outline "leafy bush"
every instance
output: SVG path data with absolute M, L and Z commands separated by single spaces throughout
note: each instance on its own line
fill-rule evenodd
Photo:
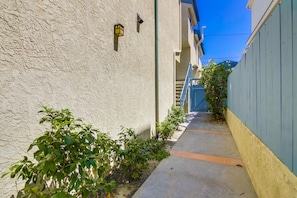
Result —
M 167 120 L 171 123 L 176 127 L 180 126 L 178 125 L 186 121 L 185 116 L 185 114 L 182 108 L 178 107 L 172 106 L 170 111 L 168 113 Z
M 49 124 L 49 129 L 45 131 L 43 135 L 35 139 L 27 151 L 34 150 L 33 160 L 29 160 L 27 156 L 22 160 L 13 165 L 8 172 L 1 176 L 3 177 L 9 174 L 11 178 L 19 178 L 26 181 L 25 187 L 18 192 L 18 197 L 33 197 L 50 198 L 60 197 L 64 198 L 73 197 L 88 197 L 96 194 L 100 190 L 109 193 L 117 186 L 115 181 L 106 179 L 114 170 L 121 169 L 132 177 L 137 178 L 143 169 L 147 168 L 148 160 L 153 159 L 161 160 L 170 154 L 162 149 L 162 142 L 159 142 L 154 139 L 143 140 L 138 138 L 132 129 L 123 130 L 119 135 L 119 140 L 112 140 L 107 134 L 95 129 L 90 125 L 86 125 L 80 120 L 73 117 L 71 112 L 67 109 L 59 111 L 50 108 L 44 107 L 39 113 L 46 114 L 40 119 L 40 124 Z
M 162 140 L 166 140 L 171 137 L 176 129 L 177 129 L 178 125 L 184 122 L 185 122 L 185 115 L 183 111 L 180 107 L 176 107 L 172 106 L 170 110 L 169 109 L 168 114 L 164 121 L 156 124 L 157 136 L 157 138 L 161 138 Z
M 87 197 L 91 194 L 95 194 L 99 188 L 109 193 L 115 186 L 114 181 L 106 182 L 105 178 L 113 168 L 110 162 L 117 162 L 115 151 L 118 147 L 115 141 L 111 139 L 105 134 L 95 129 L 90 125 L 83 124 L 82 121 L 74 118 L 68 109 L 58 111 L 45 107 L 40 112 L 46 115 L 40 120 L 40 124 L 45 123 L 50 123 L 50 128 L 43 135 L 35 139 L 33 143 L 29 147 L 28 151 L 34 147 L 34 162 L 30 161 L 26 155 L 23 160 L 17 163 L 10 168 L 10 175 L 13 179 L 16 176 L 26 180 L 26 186 L 18 193 L 25 197 L 51 197 L 55 195 L 61 197 Z
M 213 62 L 212 61 L 208 67 L 204 67 L 200 81 L 200 83 L 205 89 L 206 99 L 209 104 L 209 108 L 212 113 L 212 116 L 217 119 L 224 119 L 224 117 L 223 113 L 226 106 L 225 102 L 227 98 L 227 83 L 228 77 L 232 70 L 227 68 L 225 65 L 217 65 L 217 64 Z
M 160 123 L 157 123 L 156 129 L 157 131 L 157 137 L 163 139 L 161 140 L 166 140 L 170 138 L 173 134 L 175 130 L 175 126 L 167 120 L 164 121 Z
M 148 160 L 157 160 L 159 161 L 169 156 L 169 153 L 163 149 L 164 143 L 156 140 L 157 139 L 142 139 L 138 137 L 133 129 L 128 129 L 122 128 L 122 132 L 119 135 L 119 140 L 124 148 L 119 150 L 119 156 L 121 157 L 120 168 L 128 177 L 132 177 L 133 179 L 137 179 L 140 175 L 142 171 L 148 169 L 149 165 Z

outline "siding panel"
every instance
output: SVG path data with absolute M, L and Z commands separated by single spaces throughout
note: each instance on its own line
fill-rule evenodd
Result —
M 269 58 L 267 60 L 267 66 L 269 67 L 267 71 L 267 92 L 268 96 L 267 101 L 268 106 L 267 107 L 267 119 L 268 123 L 267 128 L 269 135 L 267 141 L 267 143 L 273 152 L 274 151 L 280 157 L 280 147 L 281 149 L 280 140 L 281 137 L 280 132 L 280 125 L 281 127 L 280 118 L 280 26 L 280 6 L 278 6 L 273 14 L 267 24 L 266 34 L 267 38 L 266 47 L 266 53 Z
M 267 74 L 266 70 L 267 66 L 266 61 L 266 26 L 265 24 L 259 34 L 260 40 L 260 73 L 261 77 L 260 84 L 257 85 L 260 86 L 260 95 L 259 99 L 260 103 L 259 108 L 261 113 L 259 117 L 259 119 L 261 119 L 262 120 L 258 122 L 260 123 L 260 128 L 257 129 L 261 131 L 262 137 L 264 139 L 266 139 L 268 135 L 267 132 L 267 97 L 266 78 Z
M 241 96 L 240 95 L 242 104 L 240 110 L 240 114 L 242 118 L 242 121 L 245 125 L 247 122 L 246 123 L 247 103 L 247 95 L 248 91 L 246 89 L 246 84 L 248 83 L 247 78 L 248 80 L 247 75 L 243 75 L 246 74 L 247 74 L 246 67 L 246 61 L 247 53 L 242 60 L 241 69 L 242 83 L 240 88 Z
M 253 132 L 252 127 L 252 123 L 251 118 L 252 114 L 251 99 L 252 92 L 251 87 L 252 81 L 256 79 L 251 79 L 251 76 L 253 64 L 252 62 L 253 48 L 251 48 L 251 52 L 247 54 L 246 58 L 245 71 L 245 72 L 247 76 L 246 85 L 245 83 L 246 88 L 246 92 L 247 104 L 245 111 L 246 117 L 246 125 L 250 126 L 250 128 Z
M 293 87 L 292 85 L 293 91 L 293 137 L 293 170 L 296 175 L 297 175 L 297 90 L 296 92 L 297 88 L 297 1 L 293 0 L 292 0 L 293 6 L 293 11 L 292 15 L 293 21 L 292 20 L 293 28 Z
M 252 113 L 251 108 L 251 82 L 252 80 L 250 76 L 251 75 L 252 61 L 252 53 L 253 49 L 251 47 L 251 52 L 246 55 L 245 67 L 246 81 L 245 79 L 244 89 L 242 90 L 245 94 L 245 108 L 244 112 L 246 120 L 245 124 L 251 127 L 252 129 L 251 116 Z
M 251 120 L 252 124 L 251 129 L 255 132 L 257 136 L 261 137 L 261 131 L 256 129 L 258 128 L 258 125 L 257 121 L 260 112 L 259 111 L 257 99 L 259 94 L 260 86 L 258 89 L 258 84 L 260 81 L 261 77 L 259 72 L 258 71 L 260 67 L 259 66 L 259 45 L 260 39 L 258 34 L 253 44 L 253 49 L 252 54 L 253 52 L 253 58 L 252 71 L 250 75 L 251 79 L 251 83 L 252 88 L 251 93 L 252 91 L 251 100 L 251 105 L 252 111 Z
M 292 23 L 291 0 L 285 0 L 281 5 L 281 124 L 282 122 L 281 129 L 281 158 L 284 163 L 287 164 L 290 169 L 292 169 L 293 165 L 292 157 L 293 153 L 293 138 L 292 140 L 293 132 L 293 119 L 292 121 L 293 113 L 292 107 L 293 103 L 293 92 L 292 88 L 293 78 L 292 74 L 293 70 L 292 59 L 293 55 L 292 54 Z

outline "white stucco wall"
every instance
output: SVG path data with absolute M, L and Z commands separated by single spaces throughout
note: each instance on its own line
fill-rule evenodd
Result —
M 175 93 L 174 86 L 176 78 L 175 73 L 176 61 L 176 57 L 174 57 L 174 51 L 181 50 L 180 37 L 180 5 L 179 1 L 167 0 L 160 0 L 159 3 L 158 17 L 159 17 L 158 23 L 159 29 L 159 44 L 158 42 L 159 50 L 159 106 L 159 117 L 160 121 L 163 121 L 169 110 L 174 103 L 175 99 Z
M 253 41 L 263 25 L 264 25 L 271 15 L 274 10 L 279 4 L 282 1 L 280 0 L 249 0 L 247 4 L 247 8 L 252 10 L 252 15 L 251 13 L 252 19 L 252 33 L 246 43 L 248 47 L 249 46 L 250 46 Z
M 184 3 L 182 3 L 182 51 L 181 55 L 180 62 L 177 66 L 177 80 L 182 80 L 185 78 L 189 64 L 190 63 L 193 65 L 199 65 L 198 58 L 198 53 L 197 42 L 195 39 L 194 35 L 193 26 L 197 25 L 196 19 L 191 16 L 189 10 L 194 8 L 192 4 Z
M 68 1 L 42 1 L 20 0 L 18 1 L 0 1 L 0 102 L 0 175 L 7 171 L 9 166 L 24 155 L 30 143 L 43 132 L 41 127 L 38 123 L 41 117 L 37 113 L 43 104 L 57 109 L 68 108 L 74 113 L 75 117 L 80 117 L 87 123 L 91 123 L 94 127 L 110 133 L 112 137 L 116 137 L 121 125 L 134 128 L 155 128 L 154 56 L 154 0 L 122 1 L 118 0 Z M 13 180 L 5 178 L 0 180 L 0 197 L 8 197 L 12 193 L 16 192 L 15 184 Z M 119 38 L 118 51 L 114 51 L 114 38 L 113 31 L 115 23 L 122 23 L 125 28 L 125 35 Z M 136 18 L 138 12 L 144 21 L 140 28 L 140 34 L 136 30 Z M 172 50 L 175 47 L 172 42 L 168 48 Z M 165 103 L 172 99 L 166 99 Z
M 266 11 L 273 0 L 253 0 L 252 7 L 251 6 L 252 16 L 252 31 L 254 30 L 260 21 L 262 17 Z

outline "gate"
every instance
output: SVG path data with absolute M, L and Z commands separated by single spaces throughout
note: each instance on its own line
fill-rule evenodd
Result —
M 193 112 L 207 112 L 208 110 L 208 103 L 205 99 L 205 92 L 204 87 L 203 87 L 199 84 L 199 80 L 201 79 L 194 78 L 192 80 L 191 78 L 190 98 L 191 98 L 190 103 L 190 111 Z

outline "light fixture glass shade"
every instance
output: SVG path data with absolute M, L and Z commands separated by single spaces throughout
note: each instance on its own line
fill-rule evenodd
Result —
M 123 36 L 124 34 L 124 26 L 120 24 L 116 24 L 114 27 L 114 34 L 119 37 L 119 36 Z

